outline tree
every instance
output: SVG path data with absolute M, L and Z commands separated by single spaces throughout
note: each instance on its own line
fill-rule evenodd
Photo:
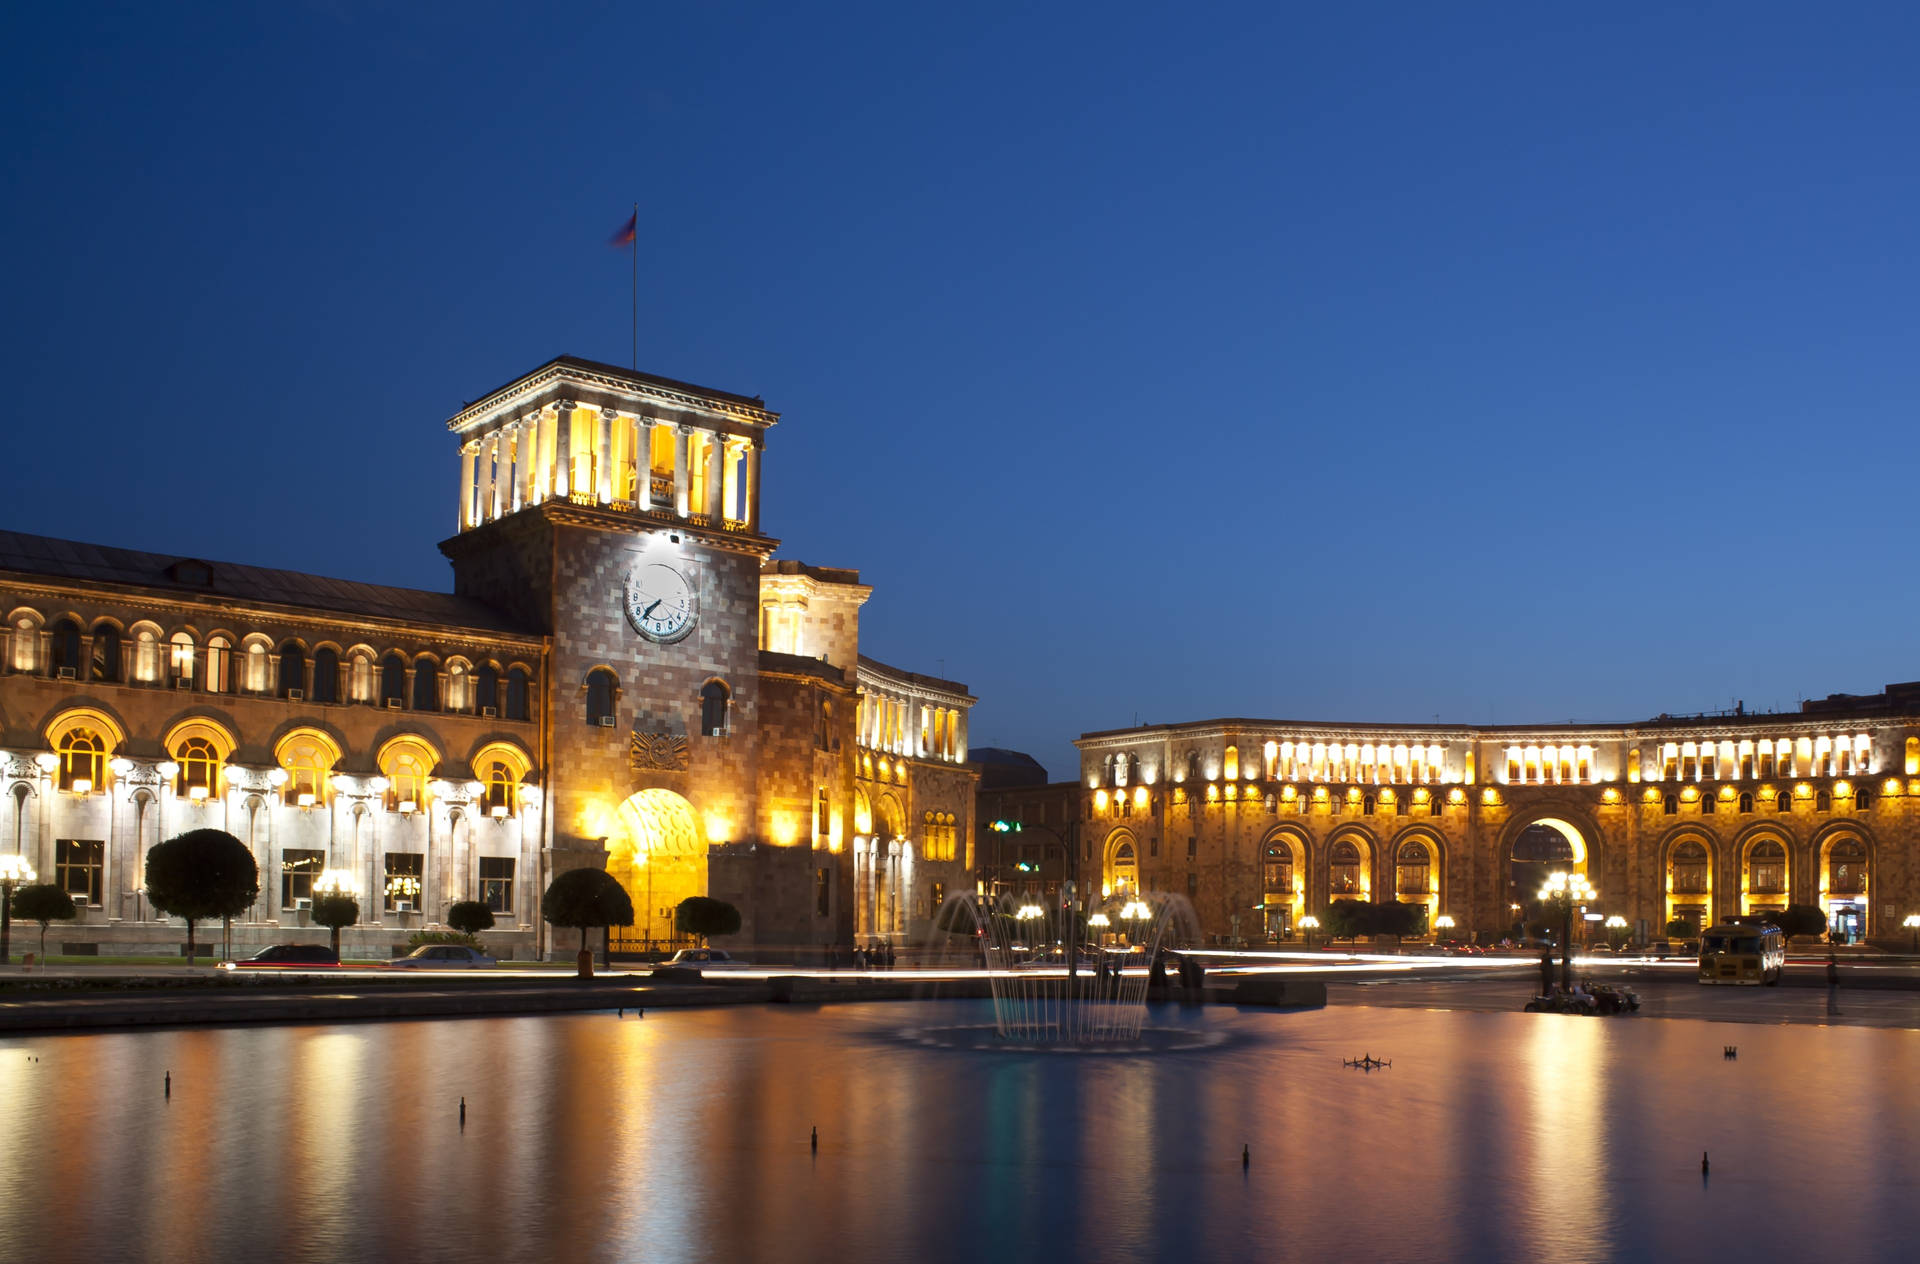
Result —
M 187 921 L 189 961 L 195 958 L 195 924 L 202 919 L 231 917 L 245 911 L 258 897 L 258 870 L 252 855 L 242 842 L 227 832 L 200 828 L 155 845 L 148 853 L 145 869 L 145 886 L 149 900 L 157 910 Z
M 56 884 L 34 884 L 18 888 L 13 894 L 12 913 L 14 917 L 38 922 L 41 928 L 40 955 L 43 963 L 46 957 L 45 938 L 50 922 L 54 920 L 71 920 L 77 916 L 77 909 L 70 895 Z
M 570 870 L 557 876 L 542 896 L 542 919 L 557 927 L 574 927 L 580 929 L 580 956 L 587 957 L 586 936 L 591 927 L 631 926 L 635 919 L 630 897 L 617 880 L 603 870 L 589 867 Z M 583 966 L 581 973 L 585 976 L 589 971 Z
M 1390 935 L 1403 938 L 1419 933 L 1425 910 L 1424 905 L 1396 901 L 1370 906 L 1372 921 L 1370 933 L 1376 935 Z
M 1321 917 L 1322 927 L 1330 939 L 1345 939 L 1352 940 L 1371 933 L 1375 923 L 1371 904 L 1350 898 L 1332 901 Z
M 1694 923 L 1688 919 L 1676 917 L 1668 921 L 1665 926 L 1665 932 L 1668 937 L 1684 939 L 1692 936 L 1695 932 Z
M 360 907 L 355 896 L 342 892 L 329 892 L 315 895 L 312 899 L 310 914 L 315 924 L 329 928 L 331 933 L 331 945 L 337 959 L 339 955 L 341 928 L 357 924 L 360 916 Z
M 1796 936 L 1820 936 L 1827 931 L 1827 917 L 1824 911 L 1815 906 L 1801 905 L 1789 905 L 1786 909 L 1770 911 L 1763 915 L 1766 921 L 1779 927 L 1789 939 Z
M 675 908 L 675 924 L 677 932 L 697 936 L 706 941 L 715 935 L 732 935 L 740 930 L 742 922 L 739 910 L 729 902 L 694 895 L 683 900 Z
M 448 910 L 447 924 L 454 929 L 469 935 L 476 935 L 495 926 L 495 915 L 487 905 L 479 901 L 466 900 L 454 903 Z

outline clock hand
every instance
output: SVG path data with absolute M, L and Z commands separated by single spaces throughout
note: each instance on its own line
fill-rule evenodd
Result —
M 652 613 L 662 602 L 664 598 L 656 599 L 642 612 L 641 619 L 644 620 L 650 617 Z

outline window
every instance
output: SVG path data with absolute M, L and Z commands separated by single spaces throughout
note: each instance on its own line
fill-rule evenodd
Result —
M 1293 891 L 1293 865 L 1291 849 L 1283 844 L 1271 844 L 1265 849 L 1264 872 L 1264 892 L 1270 901 L 1276 897 L 1289 898 Z
M 412 708 L 417 711 L 439 711 L 438 674 L 437 664 L 430 657 L 422 656 L 415 660 L 412 694 Z
M 615 713 L 615 699 L 617 691 L 617 680 L 611 669 L 600 667 L 589 672 L 585 682 L 585 717 L 587 725 L 596 726 L 613 720 Z
M 299 901 L 312 899 L 312 884 L 323 868 L 324 852 L 312 849 L 284 849 L 281 854 L 281 909 L 296 909 Z
M 815 906 L 816 916 L 823 917 L 830 916 L 831 878 L 831 869 L 822 867 L 816 870 L 815 889 Z
M 77 906 L 98 906 L 101 902 L 103 883 L 105 846 L 104 840 L 84 840 L 62 839 L 56 841 L 56 884 L 72 898 Z
M 1862 811 L 1868 810 L 1872 803 L 1872 792 L 1862 789 L 1856 792 L 1855 801 L 1855 810 Z
M 1198 873 L 1189 872 L 1187 875 L 1187 895 L 1190 900 L 1198 896 Z
M 1663 803 L 1663 810 L 1665 815 L 1676 815 L 1678 810 L 1678 801 L 1677 796 L 1671 794 L 1664 796 Z
M 489 814 L 498 817 L 510 816 L 515 810 L 517 783 L 512 770 L 505 762 L 497 760 L 488 764 L 486 779 L 486 806 Z
M 499 706 L 499 672 L 491 663 L 483 663 L 473 672 L 472 683 L 475 712 L 483 714 L 490 710 L 497 713 Z
M 480 879 L 480 901 L 496 914 L 513 912 L 513 883 L 515 862 L 513 858 L 481 857 L 479 861 Z
M 1399 894 L 1425 895 L 1431 893 L 1431 858 L 1427 847 L 1419 842 L 1408 842 L 1400 850 L 1396 867 L 1396 889 Z
M 57 677 L 78 678 L 82 667 L 80 630 L 78 624 L 70 618 L 62 618 L 54 623 L 49 630 L 52 672 Z
M 338 652 L 330 648 L 322 648 L 316 651 L 313 659 L 311 684 L 308 696 L 314 702 L 331 704 L 338 703 L 340 696 L 340 668 Z
M 173 760 L 180 766 L 175 781 L 176 795 L 191 800 L 217 798 L 219 794 L 219 780 L 222 758 L 216 746 L 207 737 L 191 736 L 180 742 L 173 753 Z
M 524 721 L 529 718 L 529 677 L 525 669 L 515 665 L 508 673 L 505 703 L 505 717 L 511 720 Z
M 104 789 L 106 743 L 98 734 L 86 728 L 76 727 L 66 731 L 59 739 L 58 753 L 60 758 L 57 782 L 59 789 L 81 794 Z
M 929 885 L 929 914 L 936 914 L 943 906 L 945 902 L 945 886 L 943 882 L 935 881 Z
M 1701 797 L 1701 810 L 1703 814 L 1713 814 L 1716 809 L 1716 795 L 1710 793 L 1704 793 Z
M 386 804 L 389 810 L 408 813 L 423 809 L 428 801 L 429 778 L 438 758 L 436 753 L 417 738 L 400 738 L 391 742 L 381 750 L 378 762 L 382 773 L 388 780 Z
M 407 661 L 397 653 L 390 653 L 382 659 L 380 670 L 380 701 L 383 706 L 399 706 L 405 702 Z
M 1375 814 L 1376 802 L 1374 796 L 1368 795 L 1363 798 L 1362 803 L 1362 814 L 1370 816 Z
M 206 679 L 203 686 L 210 692 L 223 693 L 230 692 L 232 688 L 231 673 L 232 643 L 226 636 L 215 635 L 209 639 L 207 647 Z M 187 678 L 191 679 L 191 644 L 190 639 L 187 646 L 188 662 Z M 185 634 L 176 634 L 176 643 Z
M 1754 795 L 1750 792 L 1742 792 L 1738 799 L 1738 811 L 1742 814 L 1751 814 L 1754 810 Z
M 297 643 L 289 642 L 279 650 L 276 692 L 279 697 L 287 698 L 297 691 L 304 697 L 306 690 L 306 661 L 304 651 Z
M 702 710 L 702 734 L 708 736 L 725 736 L 727 732 L 730 697 L 730 690 L 722 681 L 709 681 L 701 690 Z
M 1675 893 L 1704 894 L 1709 890 L 1708 857 L 1704 845 L 1697 841 L 1687 840 L 1677 844 L 1672 852 L 1670 890 Z
M 386 912 L 410 911 L 419 907 L 424 869 L 424 857 L 423 853 L 389 852 L 384 857 L 383 907 Z
M 817 750 L 830 750 L 832 722 L 832 704 L 830 699 L 822 699 L 818 710 L 814 744 Z
M 1856 839 L 1848 838 L 1834 843 L 1829 853 L 1829 893 L 1837 895 L 1857 895 L 1866 891 L 1866 852 L 1863 844 Z
M 1335 844 L 1330 853 L 1330 892 L 1336 895 L 1349 895 L 1358 894 L 1360 890 L 1359 878 L 1360 860 L 1358 850 L 1352 842 L 1342 841 Z
M 1756 894 L 1780 894 L 1786 892 L 1785 869 L 1786 859 L 1783 847 L 1779 842 L 1769 839 L 1755 843 L 1750 856 L 1750 891 Z
M 102 682 L 117 682 L 121 680 L 122 660 L 120 632 L 113 624 L 103 622 L 96 625 L 93 631 L 91 650 L 90 679 Z
M 1831 808 L 1831 796 L 1828 791 L 1822 790 L 1816 793 L 1815 806 L 1817 812 L 1828 812 Z
M 1187 842 L 1187 859 L 1192 862 L 1197 856 L 1197 838 L 1190 836 Z
M 1775 810 L 1783 813 L 1791 811 L 1791 797 L 1788 792 L 1782 791 L 1775 798 Z
M 282 741 L 277 754 L 287 778 L 282 788 L 284 802 L 291 806 L 308 807 L 326 804 L 328 795 L 329 777 L 335 756 L 330 746 L 313 730 L 294 733 Z

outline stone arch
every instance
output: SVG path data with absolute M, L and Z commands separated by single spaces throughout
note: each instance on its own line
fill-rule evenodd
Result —
M 634 933 L 649 939 L 672 939 L 672 910 L 682 899 L 705 894 L 707 882 L 707 850 L 691 803 L 671 790 L 653 788 L 638 791 L 621 803 L 616 813 L 619 828 L 607 841 L 607 870 L 627 890 L 635 911 Z
M 1850 940 L 1864 939 L 1877 929 L 1871 914 L 1871 901 L 1877 876 L 1877 841 L 1869 829 L 1854 821 L 1840 821 L 1822 827 L 1811 837 L 1809 849 L 1814 863 L 1813 875 L 1818 906 L 1828 915 L 1830 932 L 1846 935 Z
M 1296 825 L 1279 825 L 1269 830 L 1260 843 L 1260 907 L 1266 937 L 1271 943 L 1289 939 L 1305 912 L 1312 853 L 1310 836 Z
M 1736 869 L 1737 891 L 1741 913 L 1783 906 L 1791 901 L 1794 882 L 1798 879 L 1801 867 L 1795 856 L 1796 843 L 1788 829 L 1772 822 L 1762 822 L 1748 827 L 1735 836 L 1729 847 Z M 1770 889 L 1773 860 L 1764 849 L 1760 853 L 1762 869 L 1757 882 L 1754 866 L 1756 851 L 1769 842 L 1779 847 L 1777 890 Z
M 874 837 L 884 840 L 892 840 L 903 836 L 905 832 L 906 815 L 895 795 L 890 792 L 883 792 L 875 805 L 874 824 Z
M 1721 856 L 1721 844 L 1712 832 L 1694 823 L 1671 828 L 1660 840 L 1657 846 L 1663 914 L 1662 925 L 1677 918 L 1694 921 L 1700 929 L 1724 919 L 1725 914 L 1715 908 L 1719 887 L 1716 875 Z
M 853 799 L 853 834 L 857 837 L 866 837 L 872 834 L 874 817 L 871 800 L 865 788 L 855 787 Z
M 1102 845 L 1102 898 L 1113 898 L 1125 896 L 1137 896 L 1141 888 L 1139 843 L 1129 829 L 1123 827 L 1112 830 Z
M 1396 901 L 1423 905 L 1427 910 L 1427 926 L 1432 927 L 1435 918 L 1448 910 L 1444 897 L 1450 859 L 1444 836 L 1429 825 L 1415 824 L 1402 829 L 1391 840 L 1387 863 L 1393 878 L 1392 893 Z M 1427 872 L 1424 890 L 1410 889 L 1410 885 L 1402 882 L 1402 876 L 1412 878 L 1410 871 L 1416 868 L 1411 847 L 1424 848 Z
M 1346 824 L 1333 831 L 1327 838 L 1321 867 L 1324 871 L 1328 902 L 1344 898 L 1348 899 L 1371 900 L 1379 887 L 1376 868 L 1381 850 L 1377 838 L 1368 830 L 1358 825 Z M 1347 889 L 1346 872 L 1349 865 L 1354 865 L 1352 889 Z M 1352 847 L 1358 859 L 1350 859 L 1342 847 Z M 1336 876 L 1336 867 L 1342 872 Z

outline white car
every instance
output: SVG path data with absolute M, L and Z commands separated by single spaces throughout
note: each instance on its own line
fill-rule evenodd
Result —
M 438 945 L 425 945 L 404 956 L 389 963 L 392 968 L 454 969 L 492 967 L 498 963 L 493 956 L 472 947 L 442 944 Z
M 749 964 L 732 958 L 723 950 L 706 948 L 680 950 L 667 962 L 667 966 L 697 969 L 722 969 L 737 968 Z

